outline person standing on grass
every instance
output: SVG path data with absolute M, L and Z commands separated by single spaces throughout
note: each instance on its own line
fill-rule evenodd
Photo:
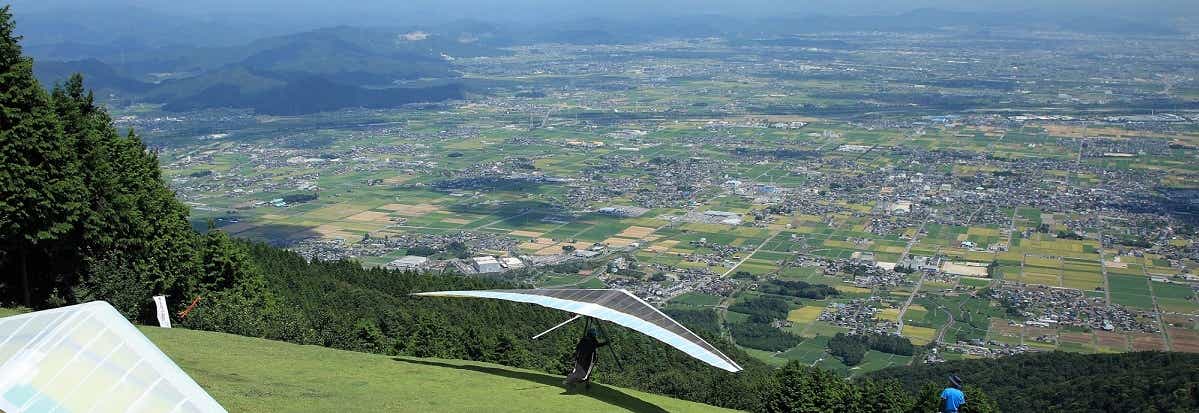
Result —
M 940 395 L 941 401 L 941 407 L 940 411 L 944 413 L 958 413 L 961 406 L 966 403 L 965 396 L 962 390 L 962 383 L 960 378 L 955 375 L 949 375 L 950 386 L 943 390 Z
M 574 370 L 567 377 L 563 384 L 568 386 L 580 383 L 584 383 L 590 386 L 590 376 L 595 363 L 597 350 L 599 348 L 608 345 L 608 342 L 599 342 L 597 330 L 593 327 L 587 330 L 585 335 L 576 346 Z

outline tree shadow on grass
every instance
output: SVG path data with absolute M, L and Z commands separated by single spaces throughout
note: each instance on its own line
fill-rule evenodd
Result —
M 664 409 L 656 405 L 627 394 L 619 390 L 593 382 L 588 390 L 579 385 L 576 390 L 566 390 L 561 395 L 583 395 L 632 412 L 665 413 Z M 396 357 L 394 361 L 471 371 L 523 380 L 546 386 L 562 388 L 562 382 L 563 378 L 545 374 L 474 365 L 460 365 L 426 360 L 402 358 Z

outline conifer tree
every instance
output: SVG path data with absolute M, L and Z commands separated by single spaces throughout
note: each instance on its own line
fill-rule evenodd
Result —
M 0 239 L 3 244 L 0 253 L 0 273 L 4 274 L 2 290 L 10 297 L 17 295 L 26 306 L 31 306 L 44 300 L 59 277 L 46 263 L 54 261 L 45 259 L 47 246 L 69 233 L 82 211 L 82 187 L 75 158 L 71 154 L 72 146 L 55 117 L 46 92 L 33 75 L 32 60 L 23 56 L 9 6 L 4 6 L 0 11 Z

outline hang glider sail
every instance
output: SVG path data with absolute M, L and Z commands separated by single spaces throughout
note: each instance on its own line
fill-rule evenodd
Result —
M 226 412 L 221 406 L 108 303 L 98 301 L 89 303 L 4 318 L 0 318 L 0 411 L 9 413 L 28 412 Z
M 612 322 L 632 329 L 652 337 L 712 366 L 731 372 L 737 372 L 743 370 L 737 363 L 701 338 L 651 305 L 623 289 L 525 289 L 518 290 L 441 291 L 413 294 L 420 296 L 487 298 L 535 304 Z

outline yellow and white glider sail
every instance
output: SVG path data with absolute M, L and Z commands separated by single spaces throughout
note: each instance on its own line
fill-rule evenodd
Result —
M 14 316 L 0 318 L 0 411 L 9 413 L 138 412 L 226 412 L 221 406 L 109 304 L 101 301 Z

